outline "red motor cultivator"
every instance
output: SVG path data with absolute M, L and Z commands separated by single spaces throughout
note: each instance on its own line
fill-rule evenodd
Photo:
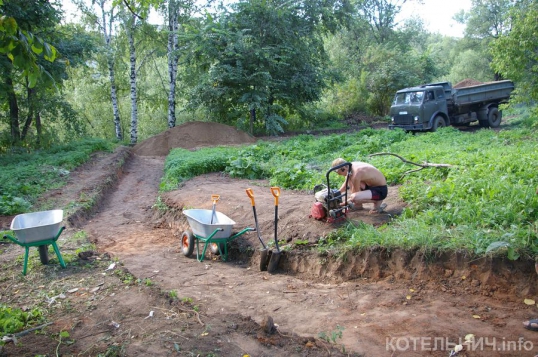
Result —
M 335 222 L 341 219 L 345 219 L 348 209 L 353 208 L 353 203 L 348 201 L 348 182 L 352 164 L 348 162 L 336 166 L 327 171 L 326 176 L 327 183 L 326 186 L 324 184 L 316 185 L 314 188 L 316 202 L 312 205 L 310 217 L 314 218 L 314 219 L 331 223 Z M 335 172 L 347 166 L 348 168 L 345 183 L 346 189 L 344 193 L 341 193 L 338 188 L 331 188 L 330 179 L 330 173 Z

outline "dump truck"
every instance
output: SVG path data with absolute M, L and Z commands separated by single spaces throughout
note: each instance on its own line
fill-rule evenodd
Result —
M 400 128 L 407 131 L 435 131 L 439 128 L 449 125 L 458 126 L 465 126 L 478 120 L 480 126 L 485 128 L 489 127 L 495 128 L 500 125 L 502 118 L 502 113 L 499 109 L 499 105 L 508 101 L 514 88 L 514 83 L 508 79 L 499 81 L 457 88 L 452 87 L 451 82 L 443 82 L 433 83 L 402 89 L 397 91 L 390 109 L 391 122 L 388 129 Z

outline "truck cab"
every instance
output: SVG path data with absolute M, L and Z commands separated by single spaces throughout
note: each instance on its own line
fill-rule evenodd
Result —
M 438 127 L 442 127 L 449 124 L 449 117 L 447 107 L 447 97 L 450 98 L 450 83 L 443 82 L 408 88 L 397 91 L 390 110 L 391 122 L 389 125 L 389 129 L 400 128 L 409 131 L 423 131 L 430 130 L 435 131 Z

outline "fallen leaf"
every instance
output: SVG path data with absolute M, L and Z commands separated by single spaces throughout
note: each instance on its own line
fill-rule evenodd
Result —
M 410 292 L 414 292 L 415 290 L 411 288 L 409 290 Z
M 73 293 L 79 290 L 78 288 L 74 288 L 67 291 L 69 293 Z
M 470 342 L 474 341 L 475 336 L 473 335 L 475 334 L 467 334 L 464 339 L 465 342 Z
M 466 276 L 462 276 L 461 279 L 461 280 L 465 280 L 466 278 Z
M 454 350 L 456 353 L 461 351 L 463 350 L 463 346 L 461 345 L 456 345 L 454 348 Z
M 208 332 L 205 332 L 200 335 L 202 336 L 207 336 L 208 334 Z
M 411 295 L 407 295 L 406 298 L 408 300 L 412 299 L 411 298 Z
M 536 303 L 535 300 L 531 299 L 524 299 L 524 303 L 527 305 L 534 305 Z
M 480 319 L 481 317 L 478 315 L 472 315 L 472 317 L 476 319 Z

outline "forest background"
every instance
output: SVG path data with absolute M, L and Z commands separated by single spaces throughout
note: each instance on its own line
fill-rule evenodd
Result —
M 0 0 L 0 70 L 3 74 L 0 89 L 0 153 L 21 148 L 49 147 L 52 143 L 67 142 L 90 136 L 133 144 L 187 121 L 214 121 L 231 125 L 255 135 L 277 135 L 285 132 L 346 125 L 344 119 L 360 114 L 385 120 L 395 91 L 404 87 L 435 81 L 457 82 L 467 78 L 485 82 L 503 78 L 512 80 L 517 84 L 511 105 L 522 103 L 528 109 L 530 126 L 534 123 L 532 109 L 538 96 L 536 39 L 538 6 L 535 1 L 473 0 L 469 11 L 460 11 L 454 18 L 465 25 L 464 38 L 455 38 L 427 32 L 419 16 L 400 22 L 395 21 L 408 0 L 360 0 L 276 1 L 260 0 L 220 3 L 185 0 L 100 0 L 89 2 L 74 0 L 80 15 L 75 22 L 66 19 L 60 3 L 40 0 Z M 165 22 L 161 25 L 148 24 L 149 10 L 158 12 Z

